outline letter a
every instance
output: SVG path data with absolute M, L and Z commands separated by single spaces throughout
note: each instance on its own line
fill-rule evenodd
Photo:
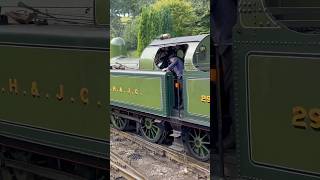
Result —
M 18 93 L 18 83 L 16 79 L 11 79 L 10 77 L 9 82 L 9 91 L 12 92 Z
M 38 90 L 37 83 L 36 81 L 33 81 L 31 87 L 31 92 L 32 96 L 34 96 L 35 97 L 40 95 Z

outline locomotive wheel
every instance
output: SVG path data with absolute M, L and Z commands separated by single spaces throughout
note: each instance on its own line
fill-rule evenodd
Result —
M 165 131 L 165 127 L 163 124 L 157 123 L 152 119 L 148 118 L 145 118 L 140 125 L 140 130 L 144 138 L 151 142 L 156 143 L 160 143 L 160 141 L 162 138 Z
M 113 125 L 116 129 L 121 130 L 121 131 L 126 130 L 129 124 L 129 120 L 122 118 L 114 114 L 112 114 L 111 117 L 111 121 Z
M 210 137 L 209 132 L 198 129 L 189 129 L 185 131 L 184 131 L 183 135 L 184 139 L 184 144 L 191 155 L 201 161 L 208 161 L 210 157 Z

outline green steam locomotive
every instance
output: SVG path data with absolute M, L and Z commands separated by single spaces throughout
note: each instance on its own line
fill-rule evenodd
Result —
M 98 0 L 68 1 L 61 0 L 49 1 L 12 1 L 0 1 L 1 16 L 0 21 L 0 145 L 0 179 L 10 180 L 45 179 L 108 179 L 109 163 L 108 150 L 109 144 L 108 113 L 105 108 L 109 105 L 109 98 L 105 92 L 109 89 L 106 80 L 109 76 L 104 68 L 109 59 L 107 21 L 109 11 L 107 1 Z
M 232 153 L 224 152 L 224 167 L 220 167 L 220 172 L 226 169 L 225 176 L 232 176 L 236 179 L 246 179 L 281 180 L 285 179 L 302 180 L 320 179 L 320 158 L 318 154 L 320 147 L 317 141 L 320 137 L 320 125 L 319 96 L 320 87 L 318 83 L 320 75 L 320 33 L 320 2 L 313 0 L 302 1 L 292 0 L 241 0 L 235 8 L 238 14 L 237 22 L 233 29 L 233 56 L 234 113 L 236 140 L 236 148 Z M 234 164 L 237 171 L 231 171 L 230 160 L 228 163 L 228 156 L 236 154 Z M 220 164 L 217 161 L 213 163 Z
M 121 53 L 111 59 L 110 87 L 111 121 L 114 127 L 121 130 L 125 130 L 131 127 L 135 127 L 142 136 L 149 141 L 155 143 L 164 143 L 169 141 L 170 147 L 180 151 L 186 151 L 198 159 L 204 161 L 209 160 L 210 154 L 210 81 L 209 77 L 210 49 L 210 39 L 208 35 L 200 35 L 172 38 L 156 39 L 147 46 L 139 59 L 132 59 L 121 56 Z M 170 72 L 160 71 L 168 66 L 168 55 L 171 51 L 184 62 L 184 72 L 182 84 L 177 83 L 175 75 Z M 117 47 L 118 43 L 110 46 Z

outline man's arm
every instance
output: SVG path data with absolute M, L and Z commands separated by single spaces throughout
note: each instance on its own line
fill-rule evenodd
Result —
M 173 58 L 173 62 L 166 68 L 171 71 L 172 71 L 175 66 L 176 66 L 178 62 L 178 58 Z

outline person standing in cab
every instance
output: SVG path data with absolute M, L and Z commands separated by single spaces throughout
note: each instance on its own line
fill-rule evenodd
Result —
M 175 86 L 178 90 L 179 89 L 178 97 L 179 101 L 177 104 L 177 108 L 178 106 L 180 110 L 183 106 L 182 99 L 183 101 L 182 96 L 183 78 L 184 64 L 181 58 L 178 57 L 176 52 L 172 50 L 169 54 L 168 59 L 169 57 L 169 66 L 161 70 L 164 71 L 169 72 L 173 72 L 175 75 L 177 80 L 176 81 Z

